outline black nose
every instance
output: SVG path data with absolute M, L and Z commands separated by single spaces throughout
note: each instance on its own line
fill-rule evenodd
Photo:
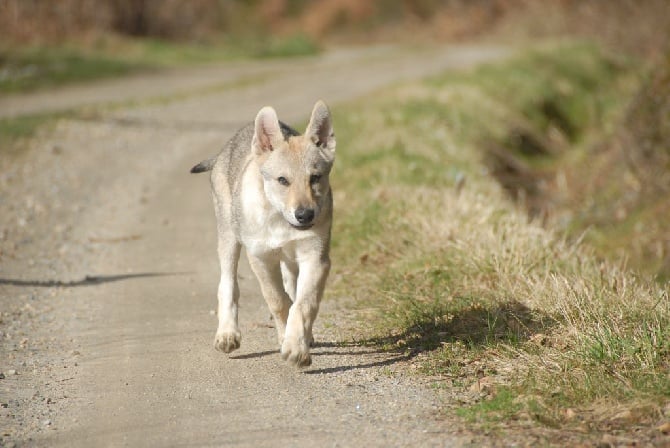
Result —
M 298 207 L 294 213 L 295 217 L 300 224 L 305 225 L 311 223 L 314 218 L 315 213 L 313 209 L 308 208 Z

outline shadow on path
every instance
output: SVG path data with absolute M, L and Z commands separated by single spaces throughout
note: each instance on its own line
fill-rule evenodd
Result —
M 0 285 L 4 285 L 32 287 L 71 287 L 90 286 L 126 280 L 140 278 L 161 277 L 187 274 L 183 272 L 171 273 L 164 273 L 148 272 L 146 273 L 125 274 L 115 275 L 91 276 L 87 275 L 83 279 L 70 281 L 56 280 L 34 280 L 14 279 L 0 278 Z
M 270 350 L 259 352 L 245 354 L 229 356 L 229 359 L 233 359 L 238 360 L 248 359 L 259 358 L 275 354 L 279 355 L 279 349 L 275 349 L 277 350 Z
M 388 366 L 411 359 L 414 355 L 410 353 L 393 357 L 378 361 L 368 363 L 352 365 L 346 365 L 328 368 L 303 371 L 304 374 L 326 374 L 339 373 L 351 370 L 360 369 L 366 369 L 376 367 L 381 367 Z
M 367 349 L 355 350 L 347 349 L 347 347 L 363 347 L 357 343 L 335 342 L 322 342 L 316 343 L 311 353 L 314 356 L 351 356 L 359 355 L 363 357 L 370 355 L 388 353 L 381 349 Z M 416 353 L 410 352 L 401 355 L 397 354 L 389 354 L 389 357 L 384 359 L 366 363 L 342 365 L 333 367 L 302 371 L 306 374 L 327 374 L 338 373 L 356 369 L 363 369 L 386 366 L 411 359 Z M 259 358 L 274 355 L 279 355 L 279 349 L 229 356 L 229 359 L 240 360 Z M 343 350 L 329 350 L 319 351 L 319 348 L 340 348 Z

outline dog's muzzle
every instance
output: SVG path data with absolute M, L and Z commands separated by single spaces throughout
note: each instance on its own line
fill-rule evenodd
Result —
M 298 224 L 293 226 L 298 229 L 306 229 L 312 227 L 315 216 L 315 210 L 311 208 L 298 207 L 294 212 L 294 216 Z

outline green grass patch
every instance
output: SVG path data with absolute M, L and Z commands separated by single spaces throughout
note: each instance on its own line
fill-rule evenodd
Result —
M 420 83 L 402 85 L 335 111 L 338 140 L 338 161 L 332 177 L 336 203 L 332 253 L 334 272 L 330 293 L 354 298 L 365 318 L 362 341 L 418 359 L 421 372 L 441 379 L 435 387 L 461 397 L 458 414 L 468 421 L 501 428 L 511 420 L 552 428 L 572 427 L 576 421 L 607 425 L 622 407 L 639 410 L 624 426 L 652 421 L 670 397 L 670 304 L 665 287 L 595 256 L 589 247 L 577 244 L 528 219 L 527 211 L 511 200 L 491 167 L 483 142 L 507 138 L 510 123 L 548 140 L 550 133 L 560 133 L 558 146 L 590 140 L 594 127 L 608 121 L 625 102 L 614 90 L 628 71 L 590 45 L 576 44 L 531 51 L 512 60 L 462 74 L 448 74 Z M 520 159 L 547 158 L 528 170 L 547 170 L 553 148 L 542 155 L 515 153 Z M 546 95 L 556 100 L 560 113 L 546 113 L 541 106 Z M 487 388 L 471 391 L 484 374 Z M 564 118 L 568 124 L 557 123 L 556 115 Z
M 65 115 L 63 112 L 59 114 L 50 114 L 32 115 L 12 118 L 0 119 L 0 156 L 9 156 L 18 154 L 23 148 L 18 142 L 33 136 L 39 129 L 52 123 L 57 119 Z
M 296 34 L 284 37 L 278 37 L 274 36 L 261 40 L 255 45 L 257 48 L 253 53 L 256 57 L 265 58 L 281 58 L 305 56 L 313 55 L 319 53 L 320 48 L 314 40 L 303 34 Z
M 9 93 L 22 92 L 70 83 L 88 81 L 101 78 L 119 76 L 147 69 L 150 65 L 142 62 L 126 60 L 109 56 L 100 56 L 89 54 L 74 49 L 42 47 L 44 48 L 14 49 L 0 51 L 0 92 Z
M 481 422 L 505 422 L 510 420 L 523 409 L 523 405 L 516 400 L 518 396 L 515 392 L 508 388 L 502 388 L 492 399 L 478 403 L 470 407 L 461 408 L 456 411 L 457 415 L 472 423 Z
M 38 127 L 50 121 L 54 117 L 51 115 L 35 115 L 23 117 L 4 119 L 0 120 L 0 140 L 8 141 L 32 136 Z

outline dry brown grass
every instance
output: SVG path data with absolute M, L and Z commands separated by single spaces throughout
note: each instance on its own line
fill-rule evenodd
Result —
M 477 134 L 506 128 L 515 103 L 500 104 L 484 86 L 500 79 L 501 71 L 516 69 L 529 61 L 517 61 L 482 74 L 457 75 L 413 86 L 402 86 L 337 111 L 340 154 L 335 176 L 337 217 L 333 244 L 334 272 L 332 293 L 352 299 L 365 312 L 364 341 L 404 352 L 418 370 L 432 377 L 436 388 L 447 390 L 445 409 L 454 410 L 469 423 L 502 430 L 511 427 L 550 433 L 545 441 L 556 442 L 556 429 L 571 434 L 570 444 L 580 440 L 598 441 L 604 432 L 615 433 L 639 426 L 638 440 L 653 441 L 662 436 L 653 427 L 670 415 L 664 407 L 670 401 L 670 301 L 667 287 L 629 271 L 623 263 L 600 260 L 586 244 L 566 238 L 537 222 L 529 222 L 525 208 L 514 203 L 481 163 Z M 575 50 L 558 49 L 553 57 L 562 59 Z M 581 58 L 565 59 L 575 69 Z M 545 63 L 547 55 L 529 63 Z

